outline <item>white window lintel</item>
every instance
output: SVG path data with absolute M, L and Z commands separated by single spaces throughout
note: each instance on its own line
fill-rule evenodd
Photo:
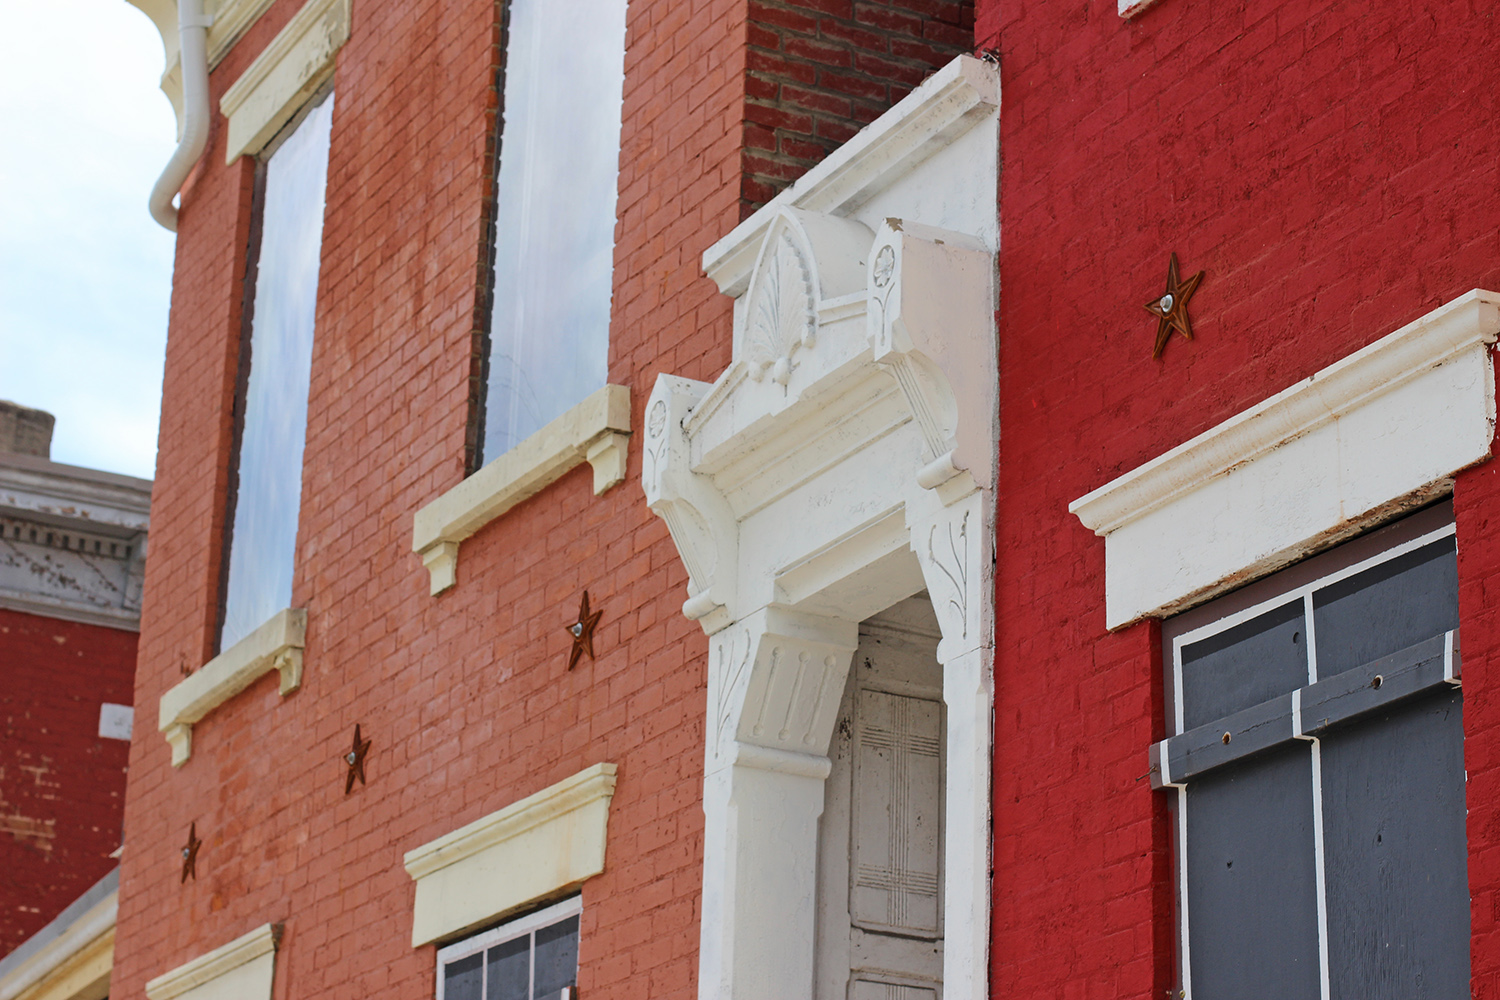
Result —
M 253 1000 L 258 997 L 270 998 L 274 971 L 274 955 L 281 936 L 281 925 L 268 923 L 216 949 L 149 981 L 144 988 L 149 1000 L 169 1000 L 186 994 L 190 1000 Z
M 219 107 L 228 120 L 226 163 L 233 163 L 240 155 L 256 155 L 333 73 L 335 55 L 350 36 L 352 0 L 309 0 L 222 96 Z
M 576 886 L 604 869 L 608 809 L 615 789 L 617 766 L 602 762 L 407 853 L 403 863 L 416 884 L 412 942 L 414 948 L 479 926 L 525 906 Z
M 593 466 L 594 492 L 597 496 L 623 481 L 630 424 L 630 392 L 627 386 L 605 385 L 517 445 L 417 511 L 414 517 L 412 547 L 422 558 L 431 575 L 431 594 L 438 594 L 455 584 L 459 544 L 491 521 L 542 490 L 585 461 Z
M 191 756 L 192 726 L 273 669 L 280 673 L 280 693 L 284 696 L 297 689 L 301 683 L 307 614 L 304 609 L 285 609 L 163 694 L 159 706 L 159 728 L 173 748 L 173 766 L 181 766 Z
M 1489 458 L 1495 423 L 1494 374 L 1489 348 L 1500 334 L 1500 293 L 1473 290 L 1071 503 L 1068 509 L 1106 541 L 1106 625 L 1114 629 L 1145 617 L 1167 614 L 1273 570 L 1397 511 L 1446 493 L 1454 473 Z

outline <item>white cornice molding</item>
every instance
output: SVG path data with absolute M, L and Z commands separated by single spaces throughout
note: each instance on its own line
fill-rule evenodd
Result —
M 228 120 L 226 163 L 233 163 L 240 155 L 256 155 L 334 72 L 334 56 L 351 35 L 352 0 L 308 0 L 224 94 L 219 107 Z
M 978 59 L 963 55 L 940 69 L 899 102 L 703 253 L 702 266 L 723 292 L 736 297 L 745 290 L 766 233 L 782 208 L 798 208 L 842 216 L 912 170 L 913 166 L 971 127 L 974 120 L 993 113 L 1000 104 L 1000 78 L 995 68 Z
M 16 1000 L 24 995 L 47 996 L 58 978 L 74 980 L 85 965 L 91 969 L 104 963 L 96 960 L 104 954 L 111 954 L 118 910 L 118 869 L 115 869 L 45 928 L 0 961 L 0 1000 Z
M 297 689 L 301 682 L 307 615 L 304 609 L 286 609 L 278 613 L 257 629 L 164 693 L 159 702 L 159 728 L 172 746 L 174 766 L 182 766 L 191 756 L 192 726 L 248 687 L 260 677 L 274 669 L 280 672 L 280 694 L 284 696 Z
M 210 984 L 263 957 L 267 957 L 274 961 L 274 954 L 281 936 L 281 926 L 268 923 L 212 951 L 149 981 L 144 988 L 149 1000 L 170 1000 L 190 990 Z M 234 992 L 232 1000 L 254 1000 L 251 996 Z M 263 995 L 269 999 L 270 984 L 268 975 L 264 983 L 266 989 Z
M 417 884 L 412 943 L 416 947 L 497 918 L 520 907 L 576 886 L 604 869 L 608 811 L 616 783 L 617 766 L 602 762 L 405 854 L 405 868 Z
M 148 530 L 152 481 L 68 465 L 33 456 L 0 454 L 0 514 L 13 512 L 19 515 L 40 517 L 52 523 L 126 537 Z
M 606 385 L 517 445 L 418 510 L 414 515 L 412 546 L 430 572 L 430 592 L 435 596 L 455 584 L 459 544 L 518 504 L 542 490 L 585 461 L 593 466 L 595 495 L 600 495 L 624 480 L 627 442 L 630 434 L 630 392 L 627 386 Z
M 0 587 L 0 608 L 59 620 L 138 632 L 140 625 L 139 609 L 89 606 L 77 601 L 66 600 L 42 594 L 29 593 L 11 588 Z
M 1488 348 L 1500 335 L 1500 294 L 1475 289 L 1071 503 L 1069 509 L 1085 526 L 1106 537 L 1107 624 L 1111 629 L 1150 615 L 1166 613 L 1292 561 L 1314 547 L 1364 527 L 1369 519 L 1440 493 L 1455 472 L 1488 458 L 1495 422 L 1493 370 Z

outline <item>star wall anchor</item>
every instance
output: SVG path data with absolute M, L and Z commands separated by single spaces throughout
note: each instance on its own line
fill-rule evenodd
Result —
M 588 593 L 584 591 L 577 620 L 565 629 L 572 638 L 567 670 L 571 671 L 586 653 L 592 662 L 595 658 L 593 644 L 594 631 L 602 617 L 602 611 L 591 611 Z
M 190 876 L 196 881 L 196 860 L 203 841 L 196 836 L 196 821 L 190 825 L 190 831 L 187 843 L 181 850 L 182 863 L 180 880 L 180 884 L 184 884 Z
M 1188 340 L 1194 340 L 1190 317 L 1187 311 L 1187 303 L 1197 289 L 1206 272 L 1201 270 L 1184 282 L 1180 280 L 1178 260 L 1175 252 L 1170 255 L 1169 268 L 1165 293 L 1158 298 L 1145 304 L 1145 309 L 1159 320 L 1152 358 L 1158 360 L 1162 355 L 1173 329 L 1177 330 Z
M 365 760 L 372 744 L 371 740 L 362 738 L 360 723 L 355 726 L 352 746 L 351 750 L 345 753 L 342 758 L 347 768 L 346 774 L 345 791 L 346 796 L 351 793 L 356 777 L 362 786 L 366 784 L 366 778 L 364 768 Z

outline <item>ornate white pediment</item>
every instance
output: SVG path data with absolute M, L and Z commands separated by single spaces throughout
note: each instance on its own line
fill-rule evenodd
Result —
M 998 82 L 992 66 L 961 57 L 708 251 L 704 268 L 736 302 L 732 363 L 712 384 L 661 374 L 646 405 L 643 480 L 648 505 L 665 520 L 691 579 L 683 610 L 711 635 L 705 792 L 706 832 L 701 997 L 800 997 L 811 991 L 811 896 L 826 755 L 861 621 L 916 593 L 928 593 L 941 626 L 948 741 L 945 993 L 951 997 L 984 996 L 990 733 L 989 655 L 993 636 L 993 499 L 998 443 L 996 305 Z

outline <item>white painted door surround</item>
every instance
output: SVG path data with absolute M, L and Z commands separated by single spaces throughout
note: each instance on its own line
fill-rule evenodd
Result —
M 998 436 L 995 310 L 999 75 L 982 61 L 961 56 L 709 250 L 704 269 L 736 301 L 733 362 L 713 384 L 659 375 L 647 407 L 643 481 L 648 503 L 666 522 L 691 578 L 684 611 L 710 634 L 700 998 L 810 998 L 813 990 L 819 831 L 831 739 L 861 621 L 926 589 L 943 633 L 937 649 L 947 710 L 943 990 L 951 999 L 987 996 L 993 612 L 993 491 Z

